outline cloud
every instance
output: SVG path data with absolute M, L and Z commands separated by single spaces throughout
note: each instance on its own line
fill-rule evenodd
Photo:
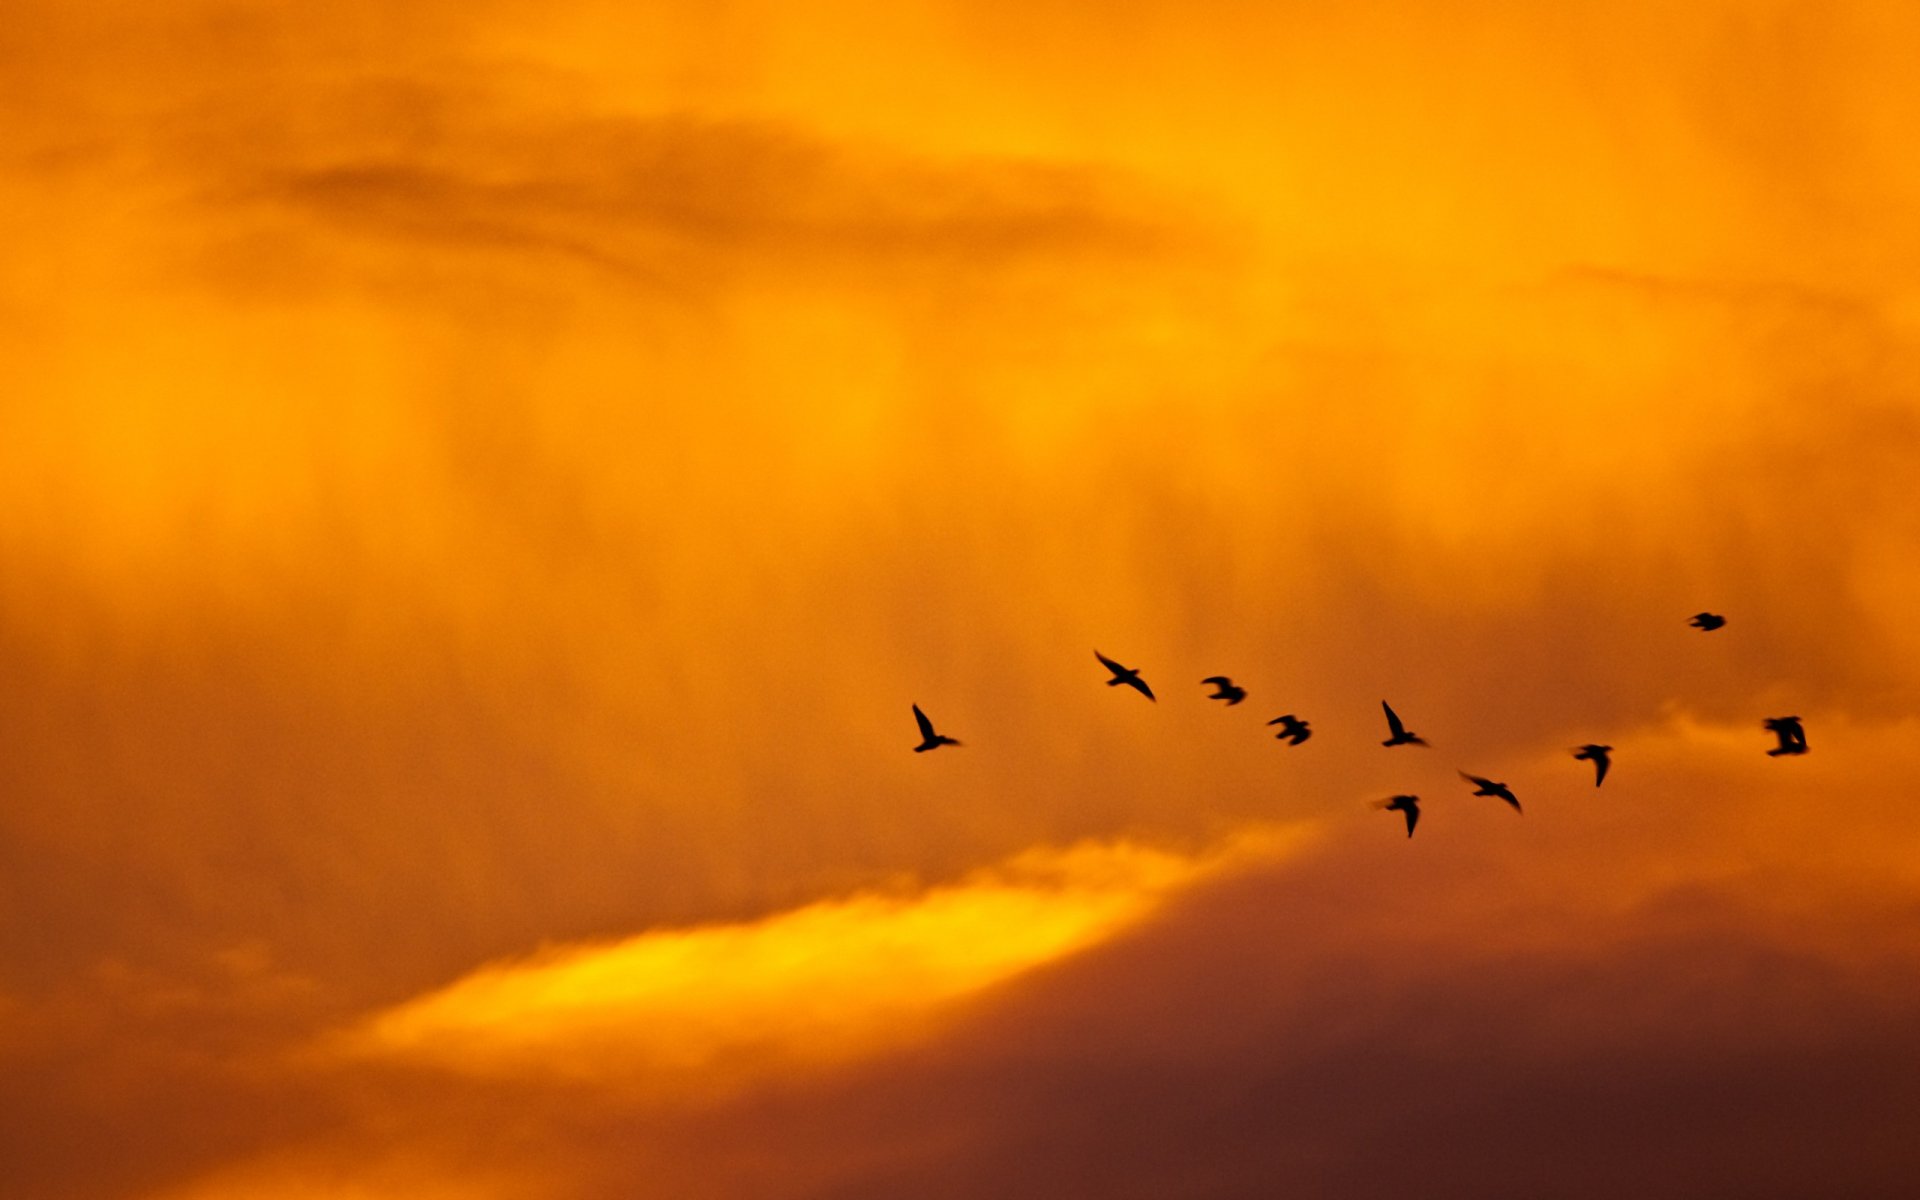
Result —
M 1031 856 L 1009 873 L 880 903 L 857 897 L 746 925 L 665 933 L 493 967 L 358 1025 L 354 1053 L 303 1062 L 333 1094 L 352 1096 L 351 1119 L 166 1191 L 167 1199 L 303 1193 L 318 1181 L 383 1199 L 419 1180 L 452 1196 L 602 1200 L 645 1186 L 699 1197 L 1241 1196 L 1273 1190 L 1327 1197 L 1419 1190 L 1432 1196 L 1619 1195 L 1734 1197 L 1771 1187 L 1894 1196 L 1916 1164 L 1902 1118 L 1914 1102 L 1920 894 L 1911 851 L 1920 835 L 1900 784 L 1913 767 L 1911 728 L 1834 728 L 1805 761 L 1766 760 L 1759 732 L 1685 722 L 1619 745 L 1620 769 L 1605 788 L 1531 794 L 1527 817 L 1437 792 L 1416 840 L 1362 804 L 1299 846 L 1256 830 L 1218 859 L 1109 847 Z M 1020 924 L 986 924 L 962 966 L 943 939 L 1006 907 L 1013 880 L 1019 908 L 1081 913 L 1128 896 L 1129 918 L 1069 952 L 1013 964 L 995 948 L 1030 946 Z M 1849 821 L 1818 802 L 1846 786 Z M 718 1074 L 681 1068 L 707 1053 L 720 1058 Z M 850 1054 L 842 1035 L 872 1021 Z M 708 952 L 738 967 L 697 969 Z
M 1908 758 L 1897 729 L 1843 738 L 1847 755 L 1879 761 L 1875 783 L 1852 791 L 1856 822 L 1892 844 L 1861 857 L 1856 829 L 1819 803 L 1784 813 L 1777 796 L 1829 795 L 1835 780 L 1753 772 L 1716 796 L 1687 775 L 1719 779 L 1717 731 L 1682 730 L 1626 748 L 1644 773 L 1633 791 L 1536 804 L 1524 820 L 1439 799 L 1420 841 L 1402 845 L 1387 827 L 1341 826 L 1317 854 L 1204 887 L 1138 930 L 1014 989 L 942 1043 L 870 1066 L 839 1087 L 677 1126 L 672 1136 L 741 1172 L 728 1180 L 736 1194 L 854 1197 L 1079 1196 L 1426 1195 L 1740 1196 L 1770 1189 L 1891 1197 L 1917 1164 L 1900 1122 L 1912 1105 L 1919 947 L 1911 933 L 1920 880 L 1901 862 L 1920 830 L 1893 812 Z M 619 1195 L 618 1166 L 581 1194 Z
M 1287 858 L 1312 843 L 1309 829 L 1247 828 L 1211 847 L 1188 853 L 1119 842 L 1036 849 L 952 885 L 863 893 L 744 923 L 650 931 L 613 944 L 553 947 L 527 959 L 496 964 L 299 1047 L 245 1051 L 194 1081 L 204 1093 L 231 1093 L 242 1079 L 281 1080 L 279 1090 L 254 1100 L 276 1136 L 273 1145 L 153 1193 L 171 1200 L 265 1194 L 477 1197 L 571 1194 L 595 1168 L 567 1161 L 566 1097 L 594 1096 L 594 1108 L 667 1122 L 804 1091 L 858 1067 L 937 1040 L 964 1024 L 967 1012 L 1020 979 L 1123 933 L 1187 890 Z M 494 1123 L 502 1103 L 522 1108 L 518 1134 L 477 1153 L 468 1132 Z M 333 1128 L 317 1127 L 296 1098 L 311 1092 L 334 1117 Z M 374 1148 L 363 1140 L 380 1127 L 410 1131 L 399 1143 Z
M 886 1181 L 1082 1179 L 1096 1167 L 1225 1191 L 1280 1164 L 1324 1183 L 1381 1178 L 1400 1106 L 1497 1181 L 1500 1151 L 1444 1100 L 1588 1155 L 1529 1115 L 1578 1108 L 1556 1081 L 1626 1063 L 1600 1102 L 1643 1160 L 1664 1154 L 1639 1117 L 1675 1094 L 1753 1093 L 1742 1059 L 1823 1097 L 1819 1060 L 1868 1066 L 1862 1044 L 1789 1010 L 1902 1017 L 1911 830 L 1900 788 L 1915 691 L 1915 461 L 1911 16 L 1884 6 L 1646 5 L 1066 6 L 737 5 L 714 11 L 512 0 L 475 5 L 24 5 L 0 74 L 0 210 L 23 235 L 0 268 L 8 436 L 0 441 L 0 973 L 9 1165 L 35 1195 L 135 1196 L 190 1179 L 229 1190 L 629 1194 L 640 1177 L 691 1195 L 860 1193 Z M 1141 876 L 1026 879 L 982 871 L 1036 845 L 1196 846 L 1271 822 L 1323 821 L 1335 840 L 1243 879 L 1205 871 L 1162 895 Z M 1093 646 L 1143 666 L 1161 704 L 1102 690 Z M 1805 715 L 1815 753 L 1767 761 L 1761 715 Z M 1423 759 L 1378 750 L 1383 697 L 1436 744 Z M 1527 817 L 1457 797 L 1459 767 L 1510 780 Z M 1433 800 L 1412 844 L 1366 801 L 1411 788 Z M 1677 1015 L 1701 995 L 1735 1017 L 1746 994 L 1753 1042 Z M 1598 794 L 1567 746 L 1611 741 L 1619 766 Z M 968 747 L 913 756 L 912 702 Z M 1258 721 L 1289 710 L 1315 722 L 1307 747 L 1278 747 Z M 1297 1114 L 1290 1142 L 1242 1109 L 1236 1094 Z M 1199 698 L 1215 672 L 1253 693 L 1231 712 Z M 1719 1128 L 1778 1129 L 1763 1097 L 1738 1110 Z M 1733 619 L 1710 638 L 1681 623 L 1703 607 Z M 110 1163 L 86 1146 L 137 1127 Z M 782 957 L 829 940 L 853 959 Z
M 431 145 L 398 161 L 354 157 L 368 151 L 344 146 L 333 163 L 264 169 L 260 193 L 342 224 L 371 228 L 416 245 L 443 240 L 526 249 L 550 248 L 611 265 L 659 254 L 678 275 L 694 265 L 670 257 L 689 248 L 728 258 L 805 255 L 967 256 L 978 270 L 1007 257 L 1099 251 L 1146 253 L 1171 236 L 1140 199 L 1130 215 L 1122 180 L 1089 167 L 1013 161 L 917 161 L 893 151 L 827 142 L 814 133 L 769 122 L 726 122 L 672 114 L 655 118 L 580 118 L 503 131 L 465 118 L 439 127 Z
M 1251 830 L 1195 858 L 1127 843 L 1089 843 L 1060 851 L 1036 850 L 947 886 L 899 894 L 870 893 L 820 902 L 748 923 L 650 931 L 610 945 L 555 947 L 527 960 L 487 966 L 446 987 L 373 1016 L 334 1044 L 334 1052 L 352 1058 L 430 1065 L 458 1073 L 568 1079 L 669 1095 L 724 1095 L 759 1076 L 871 1056 L 929 1036 L 939 1019 L 988 988 L 1094 945 L 1150 914 L 1167 896 L 1236 864 L 1270 857 L 1298 834 Z

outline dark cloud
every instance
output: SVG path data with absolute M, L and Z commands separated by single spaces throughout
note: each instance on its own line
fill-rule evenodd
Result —
M 668 115 L 652 119 L 582 120 L 520 130 L 509 136 L 462 122 L 436 129 L 432 143 L 401 161 L 348 161 L 267 177 L 262 193 L 346 224 L 368 225 L 410 242 L 465 241 L 583 253 L 595 240 L 644 250 L 650 239 L 723 251 L 730 257 L 845 252 L 871 255 L 961 255 L 984 267 L 1003 257 L 1097 249 L 1146 251 L 1165 238 L 1145 210 L 1129 216 L 1119 182 L 1090 168 L 1019 162 L 920 163 L 881 151 L 842 146 L 768 122 L 722 122 Z
M 1805 786 L 1774 771 L 1740 770 L 1734 793 L 1702 794 L 1684 762 L 1717 756 L 1712 744 L 1684 736 L 1635 747 L 1635 790 L 1536 802 L 1525 819 L 1440 796 L 1411 844 L 1389 817 L 1340 824 L 1307 853 L 1247 864 L 1175 898 L 1143 928 L 999 987 L 929 1039 L 846 1064 L 765 1074 L 743 1090 L 675 1099 L 649 1081 L 635 1091 L 609 1052 L 607 1077 L 486 1074 L 308 1062 L 304 1077 L 336 1114 L 179 1192 L 213 1200 L 319 1174 L 363 1186 L 406 1172 L 485 1197 L 539 1194 L 588 1200 L 629 1194 L 639 1181 L 687 1195 L 795 1197 L 1268 1195 L 1603 1196 L 1898 1196 L 1917 1165 L 1905 1118 L 1916 1102 L 1919 895 L 1903 862 L 1917 830 L 1894 806 L 1908 754 L 1877 735 L 1843 740 L 1848 752 L 1888 757 L 1886 775 L 1854 798 L 1878 849 L 1813 805 L 1789 814 L 1776 802 Z M 288 1129 L 284 1100 L 260 1120 Z
M 1732 803 L 1703 820 L 1674 821 L 1640 804 L 1629 821 L 1535 812 L 1562 827 L 1495 852 L 1551 856 L 1521 883 L 1462 842 L 1426 846 L 1417 858 L 1383 832 L 1343 834 L 1323 856 L 1206 889 L 1147 930 L 1014 988 L 949 1042 L 831 1087 L 689 1121 L 683 1132 L 696 1156 L 734 1165 L 764 1155 L 765 1172 L 732 1181 L 735 1191 L 797 1196 L 1234 1196 L 1269 1195 L 1602 1196 L 1897 1195 L 1918 1164 L 1902 1128 L 1916 1101 L 1914 893 L 1861 894 L 1839 879 L 1814 882 L 1802 856 L 1828 839 L 1744 841 Z M 1738 841 L 1747 860 L 1733 877 L 1711 868 L 1707 837 Z M 1602 872 L 1639 879 L 1637 894 L 1586 895 L 1581 884 Z M 617 1175 L 585 1194 L 618 1195 Z
M 1697 936 L 1612 946 L 1602 962 L 1565 947 L 1510 956 L 1464 953 L 1462 963 L 1399 964 L 1376 948 L 1330 965 L 1275 951 L 1302 912 L 1292 892 L 1261 894 L 1276 914 L 1223 946 L 1217 923 L 1199 963 L 1164 941 L 1151 947 L 1155 969 L 1182 982 L 1114 1003 L 1129 1019 L 1088 1036 L 1062 1015 L 1028 1030 L 1019 1050 L 923 1083 L 935 1100 L 928 1125 L 970 1127 L 977 1140 L 963 1151 L 821 1193 L 830 1195 L 1247 1196 L 1281 1188 L 1298 1195 L 1616 1195 L 1625 1188 L 1653 1195 L 1894 1195 L 1916 1163 L 1895 1127 L 1914 1102 L 1912 1009 L 1902 983 L 1883 969 L 1863 976 L 1750 941 L 1738 928 L 1713 924 Z M 1140 982 L 1093 981 L 1080 996 L 1106 999 Z M 914 1140 L 885 1126 L 862 1131 L 887 1143 Z M 1278 962 L 1252 970 L 1237 959 L 1258 956 Z

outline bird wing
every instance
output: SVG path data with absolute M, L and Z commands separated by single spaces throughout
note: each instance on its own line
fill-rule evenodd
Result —
M 1154 694 L 1149 687 L 1137 673 L 1130 673 L 1125 682 L 1143 694 L 1150 700 L 1155 700 Z
M 1405 735 L 1405 727 L 1387 702 L 1383 701 L 1382 706 L 1392 735 L 1397 737 Z
M 932 723 L 915 703 L 912 710 L 923 738 L 930 739 L 934 738 L 936 734 Z
M 1117 674 L 1125 674 L 1127 669 L 1103 655 L 1096 650 L 1094 652 L 1097 659 L 1111 671 Z
M 1593 757 L 1596 768 L 1596 788 L 1601 785 L 1609 769 L 1610 761 L 1605 752 L 1600 752 Z
M 1201 682 L 1205 684 L 1221 685 L 1230 687 L 1232 684 L 1230 678 L 1222 676 L 1213 676 L 1204 678 Z
M 1408 836 L 1412 836 L 1419 819 L 1419 809 L 1417 805 L 1409 805 L 1404 807 Z
M 1494 786 L 1492 782 L 1484 778 L 1469 774 L 1463 771 L 1457 771 L 1461 778 L 1473 783 L 1478 787 L 1483 788 L 1491 788 Z

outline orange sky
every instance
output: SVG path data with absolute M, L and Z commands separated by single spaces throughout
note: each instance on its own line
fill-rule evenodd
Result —
M 31 1200 L 609 1200 L 635 1197 L 1892 1196 L 1920 1175 L 1920 936 L 1920 633 L 1910 614 L 1920 578 L 1920 159 L 1920 15 L 1901 3 L 1627 2 L 668 4 L 105 4 L 25 0 L 0 57 L 0 554 L 0 1163 Z M 1769 760 L 1762 716 L 1805 716 L 1813 753 Z M 1095 647 L 1144 671 L 1161 702 L 1102 687 Z M 1467 796 L 1456 767 L 1512 782 L 1528 815 Z M 1435 746 L 1382 751 L 1382 696 Z M 1427 798 L 1416 840 L 1370 802 L 1401 790 Z M 913 702 L 966 746 L 914 756 Z M 1613 743 L 1616 772 L 1598 793 L 1568 746 Z M 1261 723 L 1292 710 L 1316 739 L 1285 749 Z M 1220 672 L 1253 694 L 1224 710 L 1194 682 Z

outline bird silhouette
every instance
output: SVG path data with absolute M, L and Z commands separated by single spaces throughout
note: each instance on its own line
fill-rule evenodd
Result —
M 1408 744 L 1427 746 L 1425 740 L 1408 731 L 1400 719 L 1384 700 L 1382 704 L 1390 730 L 1390 738 L 1382 742 L 1383 746 L 1389 747 Z
M 1377 802 L 1376 807 L 1392 811 L 1404 812 L 1408 837 L 1411 838 L 1419 818 L 1419 800 L 1417 795 L 1395 795 L 1386 801 Z
M 1704 611 L 1694 615 L 1690 620 L 1689 624 L 1703 631 L 1711 631 L 1719 629 L 1727 623 L 1725 617 L 1709 612 Z
M 1577 760 L 1592 761 L 1596 769 L 1595 786 L 1599 787 L 1604 780 L 1610 765 L 1609 753 L 1613 747 L 1597 744 L 1586 744 L 1574 750 L 1573 755 Z
M 1141 678 L 1138 670 L 1124 667 L 1101 654 L 1096 649 L 1095 654 L 1097 659 L 1112 672 L 1113 676 L 1107 683 L 1109 687 L 1124 685 L 1132 687 L 1152 701 L 1156 699 L 1148 686 Z
M 1522 811 L 1520 803 L 1506 783 L 1499 783 L 1460 771 L 1460 777 L 1476 785 L 1474 795 L 1500 798 L 1514 808 L 1517 813 Z
M 1806 736 L 1799 717 L 1790 716 L 1764 719 L 1763 727 L 1774 733 L 1779 744 L 1766 752 L 1769 756 L 1800 755 L 1808 752 Z
M 1245 699 L 1247 694 L 1244 689 L 1234 684 L 1228 677 L 1214 676 L 1201 680 L 1203 684 L 1214 685 L 1215 691 L 1207 698 L 1225 701 L 1228 706 L 1236 705 Z
M 1274 736 L 1278 739 L 1289 740 L 1290 744 L 1297 746 L 1312 736 L 1308 723 L 1292 714 L 1287 714 L 1267 722 L 1268 725 L 1283 725 L 1282 729 Z
M 915 703 L 912 710 L 922 736 L 922 743 L 914 748 L 916 754 L 935 749 L 943 745 L 961 745 L 959 741 L 950 737 L 936 733 L 931 721 Z

